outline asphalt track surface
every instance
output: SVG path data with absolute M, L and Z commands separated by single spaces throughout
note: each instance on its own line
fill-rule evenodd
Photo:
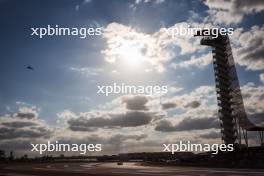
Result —
M 76 175 L 81 176 L 246 176 L 264 176 L 264 170 L 256 169 L 258 170 L 250 169 L 235 169 L 213 168 L 189 167 L 176 167 L 178 166 L 170 167 L 163 167 L 145 166 L 137 165 L 134 163 L 126 163 L 120 166 L 115 163 L 44 163 L 40 164 L 18 164 L 0 165 L 0 176 L 61 176 L 59 175 L 66 176 Z

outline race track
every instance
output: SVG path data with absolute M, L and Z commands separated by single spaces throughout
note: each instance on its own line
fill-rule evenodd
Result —
M 134 163 L 126 163 L 120 166 L 115 163 L 52 163 L 40 163 L 38 164 L 17 164 L 1 165 L 0 176 L 4 175 L 7 176 L 56 176 L 60 175 L 67 176 L 73 175 L 84 176 L 109 176 L 145 176 L 246 176 L 264 176 L 264 170 L 242 169 L 231 169 L 215 168 L 181 167 L 154 167 L 137 165 Z

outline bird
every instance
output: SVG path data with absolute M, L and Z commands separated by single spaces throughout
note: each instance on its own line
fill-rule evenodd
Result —
M 34 70 L 34 68 L 33 67 L 29 65 L 30 66 L 25 67 L 29 70 Z

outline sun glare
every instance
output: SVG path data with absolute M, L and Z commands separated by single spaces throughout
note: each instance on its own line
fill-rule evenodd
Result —
M 132 67 L 138 66 L 142 65 L 145 59 L 144 55 L 143 55 L 141 47 L 135 44 L 128 41 L 124 41 L 117 49 L 117 51 L 116 51 L 122 62 L 125 62 L 123 63 Z

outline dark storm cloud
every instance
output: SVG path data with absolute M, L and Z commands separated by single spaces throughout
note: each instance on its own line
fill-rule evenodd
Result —
M 124 97 L 122 101 L 122 102 L 126 104 L 126 108 L 130 110 L 148 110 L 147 106 L 146 108 L 146 102 L 147 104 L 148 100 L 146 96 L 135 96 L 131 97 Z
M 167 120 L 163 120 L 159 122 L 155 128 L 156 131 L 166 132 L 181 131 L 200 130 L 214 128 L 219 128 L 219 123 L 217 118 L 211 118 L 205 117 L 207 118 L 186 118 L 174 125 L 169 121 Z
M 188 103 L 184 106 L 187 108 L 189 107 L 192 108 L 196 108 L 200 106 L 202 104 L 198 101 L 193 101 Z
M 51 133 L 50 129 L 48 128 L 46 124 L 36 119 L 25 119 L 17 118 L 10 116 L 6 117 L 1 117 L 0 120 L 0 138 L 3 139 L 8 139 L 27 138 L 33 138 L 46 137 L 50 135 Z
M 38 116 L 34 113 L 29 112 L 25 113 L 19 112 L 20 113 L 16 113 L 15 116 L 16 117 L 30 119 L 36 118 Z
M 163 103 L 162 106 L 163 111 L 164 110 L 174 108 L 176 107 L 176 104 L 172 102 L 167 102 L 169 103 Z
M 192 109 L 197 108 L 202 104 L 198 101 L 194 100 L 195 101 L 187 102 L 187 104 L 183 105 L 181 105 L 180 101 L 178 102 L 170 102 L 162 103 L 162 105 L 161 105 L 163 110 L 175 108 L 178 107 L 185 108 L 189 109 L 187 108 L 194 108 Z
M 9 128 L 17 128 L 28 127 L 35 126 L 36 124 L 35 122 L 29 121 L 8 121 L 6 122 L 2 122 L 1 125 L 2 125 Z
M 35 130 L 29 129 L 21 129 L 17 128 L 17 129 L 12 128 L 12 129 L 5 128 L 1 128 L 0 131 L 0 138 L 3 139 L 7 139 L 24 138 L 34 138 L 43 137 L 49 134 L 47 129 L 43 128 L 33 129 Z
M 150 124 L 155 114 L 153 113 L 138 111 L 129 111 L 125 113 L 113 114 L 98 114 L 96 115 L 91 113 L 87 113 L 77 118 L 75 118 L 68 120 L 68 124 L 70 129 L 74 131 L 90 131 L 94 129 L 94 128 L 105 127 L 109 128 L 122 127 L 135 127 Z

